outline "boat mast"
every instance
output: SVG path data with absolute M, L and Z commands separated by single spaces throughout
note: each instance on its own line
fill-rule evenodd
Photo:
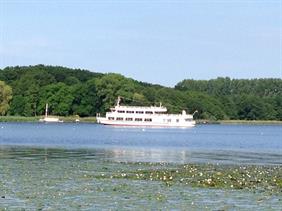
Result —
M 45 114 L 46 119 L 47 118 L 48 112 L 48 103 L 46 103 Z
M 122 97 L 118 96 L 117 103 L 116 105 L 119 107 L 120 105 L 121 98 Z

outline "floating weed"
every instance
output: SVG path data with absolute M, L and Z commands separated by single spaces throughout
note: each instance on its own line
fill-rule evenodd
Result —
M 164 182 L 165 186 L 170 186 L 176 183 L 180 183 L 194 187 L 220 188 L 235 189 L 248 189 L 269 191 L 280 193 L 282 192 L 282 168 L 279 166 L 243 166 L 229 165 L 195 164 L 175 165 L 171 165 L 164 163 L 159 163 L 159 165 L 150 163 L 136 163 L 138 164 L 130 163 L 131 167 L 135 165 L 140 166 L 134 171 L 127 171 L 127 172 L 120 170 L 115 173 L 96 176 L 96 178 L 124 179 L 157 181 Z
M 282 189 L 282 178 L 278 179 L 275 179 L 275 181 L 272 181 L 277 184 L 278 187 Z
M 155 198 L 157 201 L 161 201 L 162 202 L 166 200 L 166 196 L 165 195 L 160 193 L 159 191 L 155 196 Z

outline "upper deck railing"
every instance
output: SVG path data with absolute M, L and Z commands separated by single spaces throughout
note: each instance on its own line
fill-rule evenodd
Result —
M 166 112 L 167 110 L 167 108 L 165 107 L 160 107 L 152 106 L 148 107 L 138 106 L 116 106 L 113 108 L 110 109 L 113 110 L 122 110 L 129 111 L 127 110 L 140 111 L 155 111 Z

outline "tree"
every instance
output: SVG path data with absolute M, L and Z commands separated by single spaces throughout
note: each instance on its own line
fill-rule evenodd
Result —
M 49 105 L 49 113 L 55 115 L 61 115 L 65 116 L 70 114 L 72 102 L 73 102 L 74 96 L 73 98 L 71 87 L 68 86 L 63 83 L 59 82 L 61 83 L 53 84 L 49 85 L 44 87 L 44 88 L 40 94 L 40 102 L 38 108 L 38 112 L 42 114 L 44 113 L 45 104 L 48 103 Z
M 276 118 L 278 120 L 282 121 L 282 94 L 281 96 L 277 96 L 274 98 L 275 104 L 275 109 L 277 113 Z
M 11 105 L 9 110 L 9 114 L 11 115 L 15 115 L 19 116 L 24 115 L 25 105 L 26 105 L 25 98 L 21 95 L 16 95 L 14 96 L 13 97 L 13 98 L 11 102 Z
M 205 119 L 214 119 L 212 120 L 224 119 L 226 118 L 226 114 L 223 110 L 221 103 L 216 99 L 215 98 L 203 93 L 195 92 L 187 92 L 186 97 L 186 104 L 187 108 L 190 108 L 190 112 L 197 110 L 198 112 L 197 116 L 200 118 Z
M 273 108 L 271 105 L 264 101 L 259 97 L 251 95 L 242 95 L 239 100 L 238 107 L 238 115 L 240 119 L 253 120 L 258 120 L 262 119 L 264 120 L 268 119 L 270 120 L 274 119 L 277 114 L 277 113 Z
M 107 74 L 95 73 L 90 71 L 56 66 L 34 65 L 36 66 L 24 66 L 6 67 L 0 71 L 0 79 L 12 88 L 13 92 L 13 98 L 10 102 L 10 110 L 5 102 L 4 114 L 28 116 L 32 116 L 44 113 L 46 103 L 49 103 L 49 113 L 59 115 L 70 115 L 77 114 L 81 116 L 92 116 L 98 113 L 104 113 L 116 103 L 117 96 L 123 96 L 121 104 L 132 105 L 159 105 L 160 102 L 167 107 L 169 113 L 179 113 L 183 109 L 191 113 L 198 109 L 197 117 L 201 118 L 214 119 L 253 119 L 282 120 L 282 79 L 278 78 L 260 79 L 231 79 L 227 77 L 221 77 L 209 80 L 184 80 L 179 83 L 173 88 L 137 81 L 123 76 L 119 74 Z
M 107 111 L 108 109 L 114 105 L 116 100 L 118 96 L 122 96 L 125 101 L 132 101 L 133 97 L 133 93 L 134 94 L 136 89 L 134 81 L 132 79 L 128 79 L 123 76 L 119 74 L 115 74 L 111 73 L 100 78 L 95 80 L 95 82 L 97 90 L 97 95 L 101 103 L 100 112 L 103 113 Z
M 72 110 L 73 114 L 76 114 L 80 116 L 94 116 L 98 112 L 98 108 L 100 107 L 97 94 L 95 80 L 90 80 L 83 84 L 78 84 L 75 86 L 73 86 L 73 94 L 74 98 L 72 106 Z
M 5 115 L 7 112 L 9 108 L 9 103 L 12 98 L 12 88 L 10 86 L 6 85 L 6 83 L 2 81 L 0 81 L 0 115 Z
M 39 101 L 39 91 L 40 89 L 38 85 L 34 83 L 35 84 L 31 84 L 31 86 L 27 89 L 26 94 L 25 100 L 26 102 L 24 111 L 24 115 L 27 116 L 36 116 L 37 114 L 37 108 Z

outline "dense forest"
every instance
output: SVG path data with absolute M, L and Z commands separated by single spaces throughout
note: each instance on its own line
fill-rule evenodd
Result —
M 37 65 L 35 66 L 26 66 L 6 67 L 0 71 L 0 81 L 4 82 L 8 91 L 10 86 L 12 91 L 9 101 L 9 106 L 0 115 L 35 116 L 44 114 L 44 108 L 46 103 L 50 104 L 49 112 L 54 115 L 68 116 L 69 115 L 78 115 L 83 117 L 90 116 L 94 116 L 98 113 L 105 113 L 110 107 L 114 105 L 117 96 L 123 96 L 123 104 L 132 105 L 158 105 L 160 101 L 161 103 L 168 108 L 169 112 L 176 113 L 184 109 L 191 113 L 198 110 L 195 118 L 214 120 L 223 119 L 269 120 L 282 120 L 282 79 L 250 79 L 252 80 L 240 79 L 220 78 L 209 80 L 184 80 L 180 82 L 173 88 L 141 82 L 114 73 L 104 74 L 91 72 L 86 70 L 65 68 L 66 67 Z M 0 85 L 0 100 L 4 102 L 1 90 Z

